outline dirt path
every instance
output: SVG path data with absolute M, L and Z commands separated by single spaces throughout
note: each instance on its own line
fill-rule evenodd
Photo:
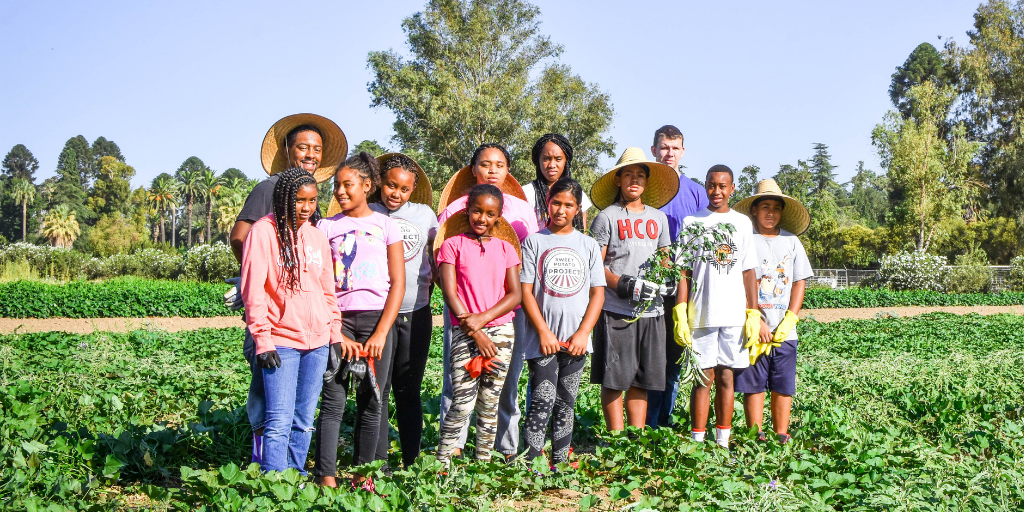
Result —
M 184 330 L 193 330 L 206 327 L 214 328 L 243 327 L 241 317 L 231 316 L 226 317 L 191 318 L 175 317 L 113 318 L 74 319 L 66 318 L 30 319 L 0 318 L 0 334 L 53 331 L 60 331 L 85 334 L 97 331 L 114 332 L 124 332 L 140 329 L 160 329 L 172 332 Z M 805 319 L 812 318 L 820 322 L 830 322 L 845 319 L 868 319 L 887 314 L 902 317 L 913 316 L 929 312 L 940 311 L 958 314 L 977 313 L 985 315 L 1001 313 L 1024 314 L 1024 304 L 1014 306 L 954 306 L 942 307 L 936 306 L 877 308 L 807 309 L 802 311 L 800 316 Z M 443 322 L 440 315 L 434 315 L 433 326 L 442 326 Z

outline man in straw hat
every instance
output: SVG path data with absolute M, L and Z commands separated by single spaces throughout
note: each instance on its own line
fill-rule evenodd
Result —
M 641 148 L 626 148 L 614 167 L 597 180 L 591 190 L 592 201 L 601 211 L 592 223 L 591 234 L 601 248 L 606 282 L 605 301 L 593 335 L 593 358 L 591 366 L 591 382 L 601 385 L 602 410 L 608 430 L 623 430 L 623 392 L 629 426 L 642 428 L 645 424 L 648 391 L 664 389 L 664 347 L 665 339 L 662 298 L 668 291 L 664 284 L 645 280 L 643 277 L 649 257 L 670 245 L 665 214 L 657 209 L 670 201 L 678 191 L 678 178 L 670 167 L 661 163 L 648 161 Z
M 330 179 L 348 151 L 345 135 L 333 121 L 315 114 L 304 113 L 291 115 L 278 120 L 268 131 L 261 146 L 261 162 L 269 178 L 260 183 L 249 193 L 232 229 L 230 237 L 233 254 L 240 263 L 242 259 L 242 247 L 254 222 L 273 212 L 273 192 L 278 180 L 277 173 L 293 167 L 301 168 L 312 174 L 319 183 Z M 252 375 L 246 407 L 253 434 L 252 461 L 259 463 L 262 456 L 262 432 L 265 421 L 265 402 L 263 392 L 262 372 L 255 365 L 255 344 L 247 329 L 242 352 L 251 365 Z M 227 281 L 235 285 L 225 295 L 225 305 L 234 310 L 239 310 L 242 306 L 238 277 Z
M 750 353 L 751 366 L 743 370 L 736 376 L 735 387 L 737 392 L 744 394 L 744 410 L 747 427 L 758 426 L 759 438 L 763 440 L 762 424 L 766 389 L 771 391 L 771 413 L 773 428 L 781 444 L 789 441 L 788 429 L 791 405 L 796 383 L 795 379 L 798 338 L 795 327 L 803 300 L 806 281 L 813 273 L 804 248 L 798 238 L 808 227 L 810 219 L 807 209 L 797 200 L 784 194 L 774 180 L 768 179 L 758 183 L 757 193 L 736 203 L 735 209 L 750 216 L 755 230 L 754 240 L 759 266 L 754 270 L 757 283 L 757 305 L 761 315 L 760 334 L 758 339 L 748 340 L 747 347 Z
M 679 191 L 671 201 L 660 209 L 667 216 L 671 240 L 675 241 L 684 218 L 708 206 L 707 195 L 703 188 L 684 174 L 680 168 L 680 161 L 685 151 L 683 133 L 674 125 L 665 125 L 655 131 L 651 152 L 657 161 L 667 165 L 677 172 L 679 183 Z M 674 323 L 672 314 L 664 315 L 667 337 L 665 347 L 666 381 L 664 391 L 648 391 L 647 425 L 653 428 L 671 426 L 671 414 L 677 399 L 681 369 L 680 359 L 682 348 L 673 341 Z M 664 299 L 665 310 L 670 312 L 677 302 L 673 289 Z

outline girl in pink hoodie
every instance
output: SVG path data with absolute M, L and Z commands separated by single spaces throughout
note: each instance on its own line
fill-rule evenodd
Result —
M 316 180 L 303 169 L 293 168 L 283 171 L 274 189 L 273 213 L 255 222 L 245 241 L 241 271 L 241 288 L 246 310 L 246 322 L 256 344 L 257 364 L 263 371 L 266 405 L 266 425 L 264 431 L 262 469 L 266 471 L 282 471 L 290 467 L 303 473 L 312 434 L 314 415 L 328 361 L 329 344 L 342 342 L 341 319 L 335 296 L 329 246 L 326 236 L 312 225 L 318 218 Z

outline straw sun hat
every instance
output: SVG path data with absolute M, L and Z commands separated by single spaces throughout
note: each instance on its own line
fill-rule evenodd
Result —
M 438 211 L 441 212 L 456 199 L 467 194 L 470 188 L 477 184 L 476 178 L 472 172 L 472 165 L 467 165 L 451 177 L 443 189 L 439 198 Z M 508 173 L 500 189 L 505 194 L 514 196 L 525 201 L 527 200 L 525 193 L 518 181 L 514 178 L 512 174 Z
M 470 229 L 468 214 L 464 210 L 454 214 L 445 221 L 440 227 L 434 241 L 433 252 L 436 260 L 437 253 L 445 240 L 454 236 L 465 233 Z M 498 218 L 493 226 L 491 230 L 491 236 L 506 241 L 512 245 L 521 259 L 521 248 L 519 239 L 517 234 L 508 222 L 503 218 Z
M 347 139 L 341 129 L 332 121 L 322 116 L 309 113 L 301 113 L 284 117 L 276 122 L 268 131 L 264 139 L 261 149 L 261 162 L 269 176 L 288 169 L 288 157 L 286 143 L 286 135 L 295 128 L 304 125 L 313 125 L 322 133 L 323 151 L 320 165 L 313 174 L 317 182 L 321 183 L 330 179 L 348 153 Z
M 590 197 L 595 207 L 602 210 L 613 204 L 620 188 L 615 184 L 615 175 L 618 170 L 631 165 L 644 165 L 650 170 L 645 189 L 641 196 L 642 203 L 655 208 L 660 208 L 672 200 L 678 191 L 679 185 L 679 176 L 669 165 L 647 160 L 645 153 L 640 148 L 632 147 L 626 149 L 619 158 L 615 166 L 609 170 L 596 181 L 590 190 Z
M 432 190 L 428 176 L 419 164 L 413 159 L 401 153 L 395 152 L 391 152 L 376 157 L 378 164 L 382 167 L 387 160 L 392 157 L 398 155 L 405 156 L 414 162 L 414 170 L 418 175 L 418 179 L 415 187 L 409 199 L 410 202 L 422 204 L 432 207 L 433 199 Z M 327 217 L 331 217 L 341 212 L 341 206 L 334 197 L 332 192 L 327 215 Z M 381 178 L 383 179 L 383 168 Z
M 733 206 L 734 210 L 749 216 L 754 221 L 750 208 L 758 197 L 768 197 L 779 198 L 783 200 L 784 206 L 781 217 L 778 223 L 778 227 L 795 235 L 802 235 L 809 226 L 810 218 L 808 210 L 797 200 L 783 193 L 774 179 L 768 179 L 758 182 L 757 191 L 753 196 L 742 199 Z

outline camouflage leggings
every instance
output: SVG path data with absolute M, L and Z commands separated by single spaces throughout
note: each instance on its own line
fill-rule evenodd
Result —
M 453 325 L 451 331 L 451 375 L 453 386 L 453 403 L 441 426 L 437 458 L 446 463 L 459 443 L 461 430 L 475 409 L 477 417 L 476 457 L 481 460 L 489 460 L 495 442 L 498 404 L 507 369 L 503 368 L 490 373 L 484 373 L 473 379 L 463 365 L 479 353 L 477 346 L 473 339 L 462 332 L 458 325 Z M 508 365 L 511 360 L 514 337 L 514 330 L 512 321 L 502 325 L 481 329 L 497 347 L 497 359 Z

